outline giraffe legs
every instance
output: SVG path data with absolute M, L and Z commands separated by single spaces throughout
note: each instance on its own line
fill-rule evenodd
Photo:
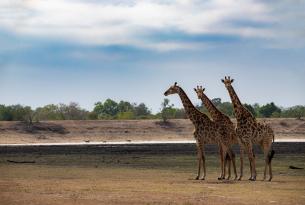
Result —
M 243 165 L 244 151 L 243 147 L 240 145 L 240 175 L 238 179 L 239 180 L 241 180 L 243 176 Z
M 229 159 L 228 162 L 229 160 L 228 169 L 228 175 L 227 180 L 229 180 L 231 176 L 231 162 L 232 162 L 234 174 L 235 174 L 235 180 L 237 177 L 236 167 L 235 160 L 235 155 L 232 149 L 230 148 L 225 147 L 225 148 L 222 149 L 226 150 L 226 154 L 227 152 L 226 157 L 227 155 Z
M 268 169 L 269 167 L 269 181 L 271 181 L 273 176 L 272 173 L 272 168 L 271 163 L 274 152 L 275 151 L 271 150 L 271 145 L 267 144 L 263 144 L 264 155 L 265 159 L 265 164 L 264 175 L 263 180 L 267 179 L 266 178 L 267 167 Z
M 204 148 L 202 145 L 201 152 L 202 156 L 203 170 L 204 174 L 203 172 L 203 178 L 202 176 L 201 180 L 205 180 L 206 174 L 206 168 L 205 157 Z
M 224 164 L 222 165 L 221 166 L 222 170 L 222 174 L 221 177 L 217 178 L 220 180 L 225 179 L 226 173 L 227 163 L 228 165 L 228 175 L 227 180 L 229 180 L 231 176 L 231 162 L 232 162 L 234 170 L 235 178 L 236 179 L 237 177 L 235 161 L 235 155 L 232 149 L 227 147 L 226 145 L 222 144 L 220 145 L 219 146 L 219 151 L 221 152 L 222 150 L 222 153 L 220 153 L 220 155 L 222 157 L 221 162 Z
M 226 163 L 224 161 L 223 153 L 224 155 L 221 145 L 219 145 L 219 152 L 220 160 L 221 170 L 221 174 L 218 178 L 218 180 L 220 180 L 224 179 L 225 171 L 225 169 L 224 168 Z
M 223 158 L 224 162 L 224 174 L 222 179 L 225 179 L 226 173 L 226 169 L 228 163 L 228 172 L 230 172 L 229 165 L 230 167 L 230 160 L 228 155 L 225 151 L 223 154 L 224 156 L 224 160 Z M 229 164 L 228 162 L 229 160 Z
M 230 162 L 228 164 L 228 175 L 226 179 L 229 180 L 231 177 L 231 161 L 233 164 L 232 160 L 229 160 L 228 157 L 227 155 L 226 162 Z
M 255 156 L 253 152 L 253 148 L 251 143 L 250 145 L 248 145 L 247 149 L 248 153 L 248 157 L 250 162 L 250 166 L 251 178 L 250 176 L 249 180 L 254 181 L 256 180 L 256 175 L 255 160 Z
M 205 157 L 204 149 L 203 144 L 197 141 L 197 150 L 198 166 L 198 170 L 197 175 L 195 179 L 197 180 L 202 179 L 200 180 L 204 180 L 206 176 L 206 172 Z M 201 174 L 201 168 L 203 168 L 203 176 L 204 177 L 200 178 Z
M 200 178 L 202 163 L 202 151 L 200 145 L 197 145 L 197 151 L 198 165 L 198 170 L 197 175 L 195 179 L 198 180 Z
M 237 173 L 235 159 L 235 154 L 232 149 L 230 149 L 231 155 L 233 156 L 231 156 L 233 168 L 234 174 L 235 175 L 234 180 L 238 179 L 237 178 Z M 230 167 L 229 165 L 229 169 L 230 171 Z
M 225 147 L 224 146 L 220 144 L 219 146 L 219 150 L 220 154 L 219 152 L 221 163 L 221 171 L 222 169 L 221 176 L 217 178 L 219 179 L 217 180 L 221 180 L 225 179 L 226 173 L 227 162 L 229 161 L 228 166 L 229 174 L 230 176 L 230 161 L 231 161 L 230 157 L 227 152 Z
M 269 163 L 269 181 L 271 181 L 273 177 L 272 172 L 271 160 Z
M 226 173 L 226 169 L 228 164 L 228 173 L 227 180 L 229 180 L 231 176 L 231 160 L 228 153 L 226 153 L 225 156 L 224 171 L 224 178 L 222 179 L 225 179 Z

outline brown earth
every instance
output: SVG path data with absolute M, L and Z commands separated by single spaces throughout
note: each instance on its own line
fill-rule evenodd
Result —
M 190 205 L 194 204 L 203 205 L 256 205 L 260 204 L 293 205 L 300 205 L 305 203 L 305 174 L 304 169 L 289 169 L 290 165 L 304 168 L 305 155 L 277 155 L 273 162 L 273 169 L 274 177 L 272 182 L 262 181 L 264 165 L 263 155 L 257 155 L 257 164 L 258 180 L 254 182 L 248 181 L 249 173 L 247 160 L 244 179 L 240 181 L 234 180 L 217 180 L 219 172 L 218 157 L 214 155 L 207 155 L 207 176 L 205 180 L 192 180 L 196 171 L 196 155 L 184 154 L 180 155 L 164 154 L 160 155 L 140 154 L 135 155 L 128 153 L 124 154 L 105 154 L 101 155 L 83 154 L 58 154 L 54 155 L 36 154 L 21 154 L 0 155 L 0 205 L 75 205 L 125 204 L 162 204 L 166 205 L 173 204 Z M 21 160 L 31 161 L 35 159 L 36 163 L 26 164 L 14 164 L 6 160 L 22 161 Z
M 163 123 L 158 120 L 98 120 L 92 121 L 88 120 L 84 121 L 44 121 L 36 123 L 32 126 L 28 126 L 22 122 L 16 122 L 0 121 L 0 144 L 29 143 L 75 142 L 83 142 L 124 141 L 159 140 L 193 140 L 192 134 L 193 126 L 189 120 L 185 119 L 178 119 L 176 120 L 171 120 L 167 123 Z M 305 139 L 305 121 L 289 118 L 274 118 L 272 119 L 259 119 L 259 121 L 264 121 L 274 129 L 276 139 Z

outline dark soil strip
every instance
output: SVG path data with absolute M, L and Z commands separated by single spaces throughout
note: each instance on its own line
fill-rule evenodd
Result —
M 156 155 L 169 154 L 193 154 L 196 152 L 196 148 L 195 144 L 191 144 L 185 143 L 177 144 L 170 143 L 166 144 L 137 144 L 115 145 L 73 145 L 39 146 L 0 146 L 0 154 L 21 154 L 25 153 L 48 154 L 152 154 Z M 305 154 L 305 142 L 277 142 L 273 144 L 273 148 L 275 152 L 275 156 L 279 154 Z M 208 154 L 218 154 L 218 149 L 216 145 L 205 145 L 205 152 Z M 263 152 L 259 146 L 255 146 L 254 149 L 255 153 L 259 154 Z M 239 153 L 239 148 L 237 145 L 232 147 L 236 153 Z
M 292 165 L 288 167 L 291 169 L 304 169 L 304 168 L 292 166 Z
M 19 161 L 7 160 L 7 162 L 12 163 L 35 163 L 35 161 Z

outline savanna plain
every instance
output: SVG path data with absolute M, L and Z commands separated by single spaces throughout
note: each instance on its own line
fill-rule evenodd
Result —
M 297 167 L 302 167 L 305 163 L 305 155 L 276 155 L 273 163 L 274 177 L 272 182 L 261 181 L 263 169 L 262 155 L 258 155 L 258 179 L 255 183 L 246 180 L 250 173 L 246 172 L 243 181 L 228 180 L 218 181 L 217 177 L 219 172 L 218 159 L 215 155 L 207 155 L 207 177 L 204 181 L 194 180 L 196 168 L 196 155 L 174 155 L 168 154 L 156 155 L 146 154 L 138 155 L 126 154 L 122 155 L 118 154 L 106 155 L 75 154 L 67 155 L 63 154 L 55 155 L 32 154 L 18 155 L 11 154 L 9 155 L 1 155 L 0 162 L 0 197 L 2 205 L 27 204 L 47 204 L 126 204 L 284 204 L 304 204 L 305 198 L 305 170 L 289 169 L 292 164 Z M 34 161 L 37 163 L 21 164 L 10 163 L 6 160 L 19 161 Z
M 153 152 L 137 153 L 121 152 L 99 154 L 85 153 L 45 153 L 41 152 L 29 153 L 0 153 L 0 205 L 31 204 L 38 205 L 43 204 L 47 205 L 78 204 L 208 204 L 305 204 L 305 169 L 291 169 L 290 166 L 304 168 L 305 162 L 305 154 L 290 154 L 276 153 L 273 163 L 273 171 L 274 177 L 272 182 L 261 181 L 263 172 L 263 155 L 257 154 L 257 164 L 258 180 L 254 182 L 247 181 L 249 176 L 247 159 L 245 159 L 245 174 L 242 181 L 231 180 L 217 180 L 220 171 L 218 155 L 214 154 L 207 154 L 207 176 L 205 180 L 194 180 L 196 174 L 197 164 L 195 149 L 193 153 L 163 153 Z M 9 136 L 15 136 L 14 140 L 19 136 L 26 136 L 28 141 L 52 140 L 52 132 L 56 131 L 53 135 L 57 138 L 61 135 L 63 139 L 93 140 L 94 139 L 105 140 L 91 130 L 104 129 L 98 126 L 99 122 L 89 122 L 88 129 L 74 124 L 80 122 L 66 122 L 64 132 L 58 133 L 57 128 L 37 130 L 33 133 L 22 130 L 19 124 L 0 124 L 2 145 Z M 189 130 L 183 130 L 185 121 L 174 121 L 173 124 L 164 126 L 152 121 L 145 121 L 146 125 L 152 129 L 159 126 L 159 138 L 166 131 L 168 139 L 188 139 Z M 137 128 L 125 126 L 124 122 L 114 122 L 121 125 L 120 133 L 109 132 L 115 137 L 122 136 L 122 140 L 138 140 L 142 136 L 150 140 L 149 136 L 153 136 L 148 129 L 143 133 L 132 132 Z M 300 129 L 304 121 L 298 122 L 298 131 L 289 120 L 284 122 L 277 122 L 278 126 L 282 126 L 281 131 L 285 138 L 289 138 L 289 130 L 293 130 L 292 135 L 297 135 L 301 139 L 304 133 Z M 87 133 L 83 133 L 84 139 L 78 139 L 81 134 L 73 136 L 73 129 L 81 129 L 88 130 Z M 115 130 L 113 126 L 108 125 L 107 131 Z M 237 155 L 237 167 L 239 167 L 239 156 Z M 17 162 L 29 162 L 27 163 L 10 163 Z

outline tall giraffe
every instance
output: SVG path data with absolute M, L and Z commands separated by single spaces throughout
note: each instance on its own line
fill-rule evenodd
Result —
M 201 86 L 197 86 L 197 88 L 194 88 L 195 92 L 196 92 L 199 99 L 201 99 L 204 105 L 210 114 L 211 117 L 213 121 L 221 127 L 222 134 L 221 136 L 221 140 L 225 147 L 226 145 L 226 150 L 231 152 L 233 157 L 232 162 L 235 174 L 235 178 L 237 178 L 234 154 L 233 150 L 231 148 L 232 145 L 237 143 L 239 142 L 237 138 L 234 125 L 230 118 L 219 110 L 216 107 L 208 97 L 204 94 L 205 89 Z M 222 146 L 219 147 L 219 152 L 222 157 L 221 156 L 221 161 L 222 175 L 218 178 L 220 179 L 224 179 L 225 177 L 226 161 L 225 161 L 227 153 L 222 150 Z M 243 160 L 243 158 L 241 154 L 240 157 L 241 163 Z M 239 180 L 241 180 L 242 175 L 240 175 Z M 230 170 L 229 173 L 228 180 L 230 177 Z M 229 163 L 229 171 L 230 169 L 230 161 Z
M 243 106 L 231 84 L 233 83 L 234 79 L 230 79 L 230 77 L 225 77 L 222 81 L 227 89 L 229 93 L 231 100 L 233 104 L 234 112 L 237 122 L 236 134 L 243 146 L 243 149 L 247 152 L 250 163 L 250 168 L 251 176 L 249 180 L 255 181 L 256 177 L 255 156 L 253 152 L 253 144 L 259 144 L 262 148 L 264 152 L 265 163 L 264 176 L 263 180 L 267 179 L 266 178 L 267 167 L 269 166 L 269 181 L 273 180 L 272 179 L 272 170 L 271 163 L 274 153 L 272 149 L 272 144 L 274 141 L 274 133 L 270 126 L 266 125 L 267 124 L 257 122 L 255 117 Z M 243 171 L 241 170 L 241 176 Z
M 220 137 L 221 133 L 219 127 L 214 122 L 210 120 L 208 116 L 196 109 L 182 88 L 178 86 L 175 81 L 175 84 L 168 89 L 164 94 L 166 96 L 174 94 L 178 94 L 181 100 L 185 110 L 186 114 L 193 124 L 195 128 L 193 133 L 196 141 L 197 150 L 198 164 L 198 173 L 196 179 L 199 179 L 201 174 L 201 166 L 203 169 L 203 176 L 201 179 L 205 180 L 206 174 L 205 155 L 204 148 L 204 144 L 216 144 L 220 145 Z

